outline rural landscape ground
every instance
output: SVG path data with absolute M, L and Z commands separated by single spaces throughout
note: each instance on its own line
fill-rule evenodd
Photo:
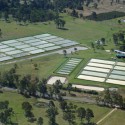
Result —
M 59 68 L 61 64 L 65 62 L 67 59 L 72 57 L 77 58 L 83 58 L 82 62 L 76 67 L 70 75 L 66 76 L 69 83 L 81 85 L 94 86 L 107 88 L 111 87 L 114 88 L 118 88 L 121 95 L 125 98 L 125 86 L 115 85 L 103 82 L 102 83 L 93 81 L 81 80 L 76 78 L 79 72 L 87 63 L 91 58 L 104 59 L 112 61 L 115 57 L 115 53 L 111 51 L 112 52 L 106 52 L 106 50 L 118 49 L 118 47 L 113 44 L 112 34 L 125 29 L 125 23 L 118 24 L 118 19 L 124 19 L 125 17 L 114 19 L 103 21 L 95 21 L 77 18 L 74 18 L 64 13 L 60 17 L 66 21 L 65 29 L 57 29 L 55 23 L 51 21 L 39 23 L 27 23 L 27 25 L 18 25 L 15 21 L 11 21 L 8 23 L 4 21 L 0 20 L 0 27 L 2 30 L 2 38 L 0 38 L 0 41 L 4 41 L 19 38 L 47 33 L 75 41 L 77 41 L 81 46 L 89 48 L 87 50 L 83 50 L 67 54 L 66 58 L 63 54 L 53 53 L 52 55 L 40 56 L 38 58 L 28 59 L 32 56 L 21 58 L 24 60 L 18 59 L 20 58 L 16 59 L 16 63 L 18 67 L 16 72 L 22 77 L 29 73 L 33 77 L 37 76 L 41 81 L 44 77 L 48 79 L 51 75 L 52 76 L 58 75 L 55 71 Z M 30 97 L 32 98 L 27 98 L 19 94 L 15 91 L 9 90 L 3 90 L 3 93 L 0 93 L 0 101 L 8 100 L 15 113 L 13 117 L 12 116 L 12 121 L 21 125 L 36 125 L 36 121 L 32 123 L 28 122 L 24 115 L 24 111 L 22 110 L 21 105 L 24 101 L 28 101 L 33 107 L 33 113 L 37 119 L 40 115 L 44 121 L 44 125 L 48 125 L 48 119 L 46 115 L 46 108 L 39 108 L 33 105 L 37 102 L 49 102 L 49 100 L 40 98 Z M 92 103 L 86 103 L 83 101 L 74 100 L 70 98 L 66 101 L 71 102 L 79 107 L 90 108 L 94 111 L 94 118 L 91 120 L 99 125 L 125 125 L 125 110 L 103 107 L 102 107 Z M 59 107 L 59 102 L 55 100 L 53 101 L 58 109 L 59 114 L 57 115 L 56 120 L 59 125 L 68 125 L 69 123 L 62 118 L 63 114 L 62 110 Z M 96 41 L 102 38 L 106 38 L 106 45 L 104 46 L 104 50 L 98 49 L 94 51 L 91 47 L 91 43 Z M 2 73 L 9 70 L 13 67 L 15 63 L 8 63 L 9 61 L 4 62 L 0 62 L 0 72 Z M 76 94 L 79 97 L 84 98 L 86 95 L 87 97 L 90 95 L 82 93 L 80 94 L 76 92 L 71 92 Z M 34 64 L 38 64 L 38 70 L 34 70 Z M 118 59 L 116 61 L 125 62 L 125 59 Z M 78 117 L 76 120 L 78 124 L 80 124 L 80 120 Z M 67 91 L 68 98 L 70 96 Z M 117 7 L 121 7 L 121 4 L 118 6 Z M 105 8 L 107 7 L 106 3 Z M 41 55 L 39 54 L 34 56 Z M 115 8 L 111 8 L 112 10 Z M 105 0 L 104 3 L 105 5 Z

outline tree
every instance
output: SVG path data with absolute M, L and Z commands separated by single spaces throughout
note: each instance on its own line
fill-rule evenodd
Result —
M 43 118 L 41 117 L 39 117 L 37 121 L 37 125 L 43 125 Z
M 63 53 L 66 58 L 67 55 L 67 51 L 65 50 L 63 50 Z
M 32 109 L 32 105 L 28 102 L 23 102 L 22 105 L 22 109 L 25 111 L 31 111 Z
M 117 34 L 113 34 L 113 41 L 115 45 L 118 45 L 118 38 Z
M 66 23 L 66 21 L 59 18 L 58 18 L 54 20 L 55 23 L 57 28 L 59 29 L 60 27 L 60 29 L 64 28 L 64 27 Z
M 70 95 L 70 91 L 72 90 L 72 84 L 70 82 L 67 87 L 67 89 Z
M 63 115 L 63 119 L 67 121 L 68 121 L 69 125 L 71 125 L 73 122 L 74 124 L 75 116 L 71 111 L 68 112 L 64 112 Z
M 47 115 L 49 119 L 49 125 L 55 125 L 56 123 L 56 115 L 58 115 L 58 112 L 56 107 L 50 106 L 52 107 L 49 107 L 46 111 Z
M 123 42 L 124 42 L 124 33 L 119 33 L 118 36 L 119 40 Z
M 101 38 L 101 42 L 102 42 L 104 46 L 105 44 L 105 38 Z
M 60 103 L 60 107 L 64 112 L 67 108 L 67 102 L 65 101 L 61 101 Z
M 112 100 L 109 89 L 106 89 L 104 93 L 104 105 L 108 106 L 112 106 Z
M 95 51 L 95 46 L 93 42 L 91 44 L 92 49 L 93 47 L 94 53 Z
M 8 11 L 5 11 L 4 15 L 5 21 L 8 21 L 9 16 Z
M 13 109 L 9 107 L 9 102 L 7 101 L 3 101 L 5 102 L 0 102 L 0 110 L 1 110 L 0 113 L 0 122 L 4 124 L 10 124 L 11 123 L 12 125 L 11 118 L 12 117 L 14 113 Z M 1 109 L 1 108 L 2 108 L 3 109 Z
M 118 24 L 121 24 L 121 20 L 118 20 Z
M 32 105 L 28 102 L 23 102 L 22 105 L 22 109 L 24 110 L 25 114 L 26 117 L 30 118 L 34 117 L 33 113 L 31 112 L 32 108 Z
M 96 12 L 92 12 L 92 17 L 95 21 L 97 19 L 97 15 Z
M 41 94 L 42 92 L 42 97 L 45 98 L 45 94 L 47 93 L 47 88 L 46 83 L 47 85 L 47 80 L 45 79 L 41 79 L 43 80 L 39 82 L 38 86 L 38 90 L 40 93 Z
M 86 119 L 88 123 L 89 124 L 91 120 L 92 117 L 93 119 L 94 115 L 92 110 L 88 108 L 86 111 Z
M 0 28 L 0 38 L 2 38 L 2 30 Z
M 98 5 L 97 3 L 94 3 L 94 8 L 97 9 Z
M 62 84 L 60 80 L 57 80 L 53 85 L 53 91 L 55 95 L 56 99 L 59 94 L 60 92 L 60 88 L 61 89 L 63 84 Z
M 76 54 L 77 51 L 77 48 L 75 46 L 74 50 Z
M 82 119 L 85 118 L 86 114 L 86 110 L 82 107 L 81 107 L 77 109 L 77 115 L 81 120 L 82 123 Z

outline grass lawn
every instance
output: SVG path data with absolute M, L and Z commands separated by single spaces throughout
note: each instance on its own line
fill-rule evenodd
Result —
M 103 122 L 98 125 L 124 125 L 125 123 L 125 118 L 124 120 L 125 112 L 125 111 L 119 110 L 116 111 L 112 113 L 114 114 L 112 114 L 107 118 L 103 121 L 101 121 Z
M 0 101 L 3 101 L 8 100 L 10 103 L 10 108 L 11 106 L 14 110 L 15 114 L 13 118 L 14 123 L 15 122 L 18 122 L 19 124 L 20 125 L 36 125 L 36 122 L 32 123 L 28 123 L 27 120 L 24 115 L 24 112 L 21 107 L 22 102 L 27 101 L 31 103 L 32 105 L 38 100 L 35 98 L 26 98 L 22 96 L 19 94 L 12 92 L 14 93 L 10 92 L 4 92 L 4 93 L 0 95 Z M 89 108 L 93 110 L 95 116 L 93 120 L 95 122 L 97 122 L 99 120 L 109 112 L 110 112 L 111 109 L 107 108 L 100 107 L 98 106 L 85 103 L 73 102 L 71 102 L 79 107 Z M 38 108 L 34 106 L 33 107 L 33 112 L 36 118 L 41 117 L 39 116 L 43 117 L 44 121 L 44 125 L 48 125 L 48 117 L 47 119 L 46 114 L 45 112 L 47 108 Z M 63 113 L 59 107 L 59 103 L 56 101 L 54 102 L 58 109 L 58 113 L 59 113 L 57 117 L 57 123 L 59 123 L 59 125 L 61 125 L 61 123 L 64 123 L 64 125 L 68 125 L 68 123 L 63 120 L 62 117 Z M 43 102 L 48 102 L 48 100 L 42 99 L 38 99 Z M 80 121 L 77 117 L 76 121 L 78 122 Z

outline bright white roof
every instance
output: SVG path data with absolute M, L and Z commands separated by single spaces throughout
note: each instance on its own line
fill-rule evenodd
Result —
M 5 52 L 15 50 L 15 48 L 3 48 L 5 49 L 0 49 L 1 52 Z
M 24 51 L 19 50 L 16 50 L 12 51 L 6 52 L 6 54 L 10 55 L 19 54 L 17 53 L 22 53 Z
M 27 48 L 21 49 L 24 51 L 30 51 L 38 49 L 35 47 L 29 47 L 31 48 Z
M 115 62 L 111 61 L 104 60 L 96 59 L 91 59 L 90 62 L 93 62 L 106 64 L 115 64 Z
M 121 66 L 125 66 L 125 63 L 121 62 L 117 62 L 117 65 Z
M 87 66 L 83 69 L 87 70 L 100 72 L 101 72 L 107 73 L 111 70 L 109 69 L 100 68 Z
M 97 77 L 90 76 L 84 75 L 80 75 L 76 78 L 81 79 L 94 81 L 103 82 L 105 81 L 105 78 Z
M 102 64 L 90 62 L 91 63 L 86 64 L 89 66 L 98 67 L 104 68 L 109 68 L 110 69 L 114 66 L 110 65 Z
M 36 50 L 28 52 L 31 54 L 35 54 L 40 53 L 45 51 L 41 49 L 38 49 Z
M 14 58 L 10 56 L 4 56 L 6 57 L 1 57 L 0 59 L 0 63 L 2 61 L 6 61 Z
M 23 37 L 25 38 L 16 39 L 19 41 L 24 41 L 36 39 L 33 37 Z
M 125 85 L 125 81 L 117 80 L 113 79 L 109 79 L 105 82 L 110 83 L 120 85 Z
M 7 40 L 9 41 L 3 41 L 2 43 L 10 45 L 8 44 L 10 44 L 18 42 L 19 41 L 13 40 Z
M 10 47 L 6 45 L 2 45 L 1 47 L 0 45 L 0 49 L 6 48 Z
M 49 51 L 49 50 L 53 50 L 61 48 L 60 46 L 50 46 L 52 47 L 44 48 L 44 50 Z
M 54 46 L 56 44 L 49 43 L 47 44 L 43 44 L 35 47 L 41 48 L 45 48 L 50 46 Z
M 119 70 L 124 70 L 125 72 L 125 67 L 119 66 L 115 66 L 114 69 Z
M 104 78 L 108 76 L 106 75 L 108 74 L 99 72 L 87 71 L 85 70 L 80 73 L 86 75 L 91 76 L 104 77 Z

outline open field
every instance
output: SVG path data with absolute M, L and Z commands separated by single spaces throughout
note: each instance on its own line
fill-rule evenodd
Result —
M 105 25 L 105 22 L 99 22 L 97 23 L 93 21 L 89 21 L 78 19 L 73 20 L 73 18 L 66 15 L 65 14 L 66 26 L 67 30 L 63 30 L 57 29 L 55 24 L 52 22 L 41 23 L 33 24 L 29 24 L 26 26 L 21 26 L 16 24 L 16 22 L 7 23 L 2 21 L 0 21 L 0 26 L 2 30 L 3 34 L 3 38 L 0 40 L 6 40 L 18 38 L 29 36 L 31 36 L 44 33 L 48 33 L 59 36 L 65 38 L 78 41 L 79 42 L 83 44 L 87 44 L 100 38 L 101 37 L 105 37 L 111 34 L 108 32 L 114 32 L 109 30 L 114 24 L 115 23 L 117 27 L 117 19 L 115 22 L 111 21 L 107 22 L 107 24 L 109 25 Z M 110 22 L 111 24 L 111 26 L 109 26 Z M 123 26 L 120 28 L 124 28 Z
M 113 112 L 113 114 L 111 115 L 103 121 L 101 121 L 103 122 L 98 125 L 120 125 L 118 124 L 123 125 L 125 124 L 124 118 L 123 118 L 125 114 L 124 115 L 125 112 L 120 110 L 116 110 L 118 111 Z

